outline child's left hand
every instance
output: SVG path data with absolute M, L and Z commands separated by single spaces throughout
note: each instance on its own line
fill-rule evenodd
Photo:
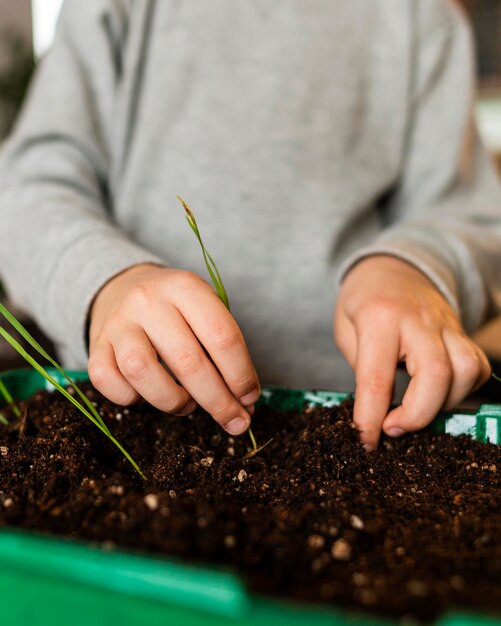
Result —
M 424 274 L 406 262 L 389 256 L 372 256 L 361 261 L 352 268 L 343 281 L 337 302 L 334 322 L 336 343 L 356 374 L 356 388 L 354 421 L 360 432 L 361 440 L 367 450 L 376 449 L 382 429 L 389 436 L 398 437 L 406 432 L 420 430 L 430 423 L 441 409 L 449 410 L 488 379 L 492 370 L 483 352 L 465 333 L 454 311 L 437 289 Z M 397 364 L 404 360 L 411 379 L 400 406 L 388 412 L 392 398 Z

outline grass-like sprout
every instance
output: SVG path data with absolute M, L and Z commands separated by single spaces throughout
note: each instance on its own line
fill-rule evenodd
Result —
M 21 415 L 20 411 L 13 399 L 12 396 L 2 380 L 0 378 L 0 393 L 3 397 L 8 405 L 10 406 L 16 417 L 20 417 Z M 8 425 L 8 421 L 3 414 L 0 413 L 0 423 L 5 424 L 3 425 Z
M 69 401 L 103 433 L 107 436 L 122 453 L 142 478 L 146 478 L 135 461 L 111 433 L 101 416 L 90 400 L 80 389 L 75 382 L 65 371 L 44 349 L 28 331 L 4 305 L 0 303 L 0 313 L 27 342 L 30 346 L 54 367 L 74 389 L 81 401 L 72 395 L 29 353 L 23 347 L 4 327 L 0 325 L 0 334 L 18 353 L 24 359 L 59 392 Z M 2 392 L 7 401 L 13 401 L 4 384 Z
M 501 377 L 500 377 L 494 373 L 492 373 L 492 377 L 496 380 L 500 382 L 501 382 Z
M 186 215 L 186 219 L 190 227 L 198 240 L 201 247 L 205 263 L 211 279 L 218 295 L 227 309 L 231 312 L 228 296 L 219 272 L 217 267 L 213 259 L 205 247 L 194 215 L 190 208 L 181 196 L 177 196 L 185 211 Z M 249 427 L 248 432 L 252 445 L 252 450 L 243 458 L 249 458 L 255 455 L 271 442 L 271 438 L 267 443 L 260 447 L 258 447 L 255 437 L 251 429 Z
M 215 263 L 211 256 L 206 249 L 203 243 L 201 236 L 194 214 L 182 197 L 177 196 L 183 207 L 186 213 L 186 219 L 190 227 L 194 233 L 200 244 L 206 266 L 217 293 L 220 298 L 228 310 L 231 311 L 228 296 L 219 272 Z

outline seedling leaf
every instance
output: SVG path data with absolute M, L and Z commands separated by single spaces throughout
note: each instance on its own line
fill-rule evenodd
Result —
M 225 305 L 228 310 L 230 311 L 229 299 L 219 272 L 214 261 L 206 249 L 204 245 L 194 214 L 182 197 L 177 196 L 186 212 L 186 219 L 190 227 L 198 240 L 201 247 L 206 267 L 218 295 Z
M 253 444 L 253 449 L 244 455 L 243 459 L 247 459 L 251 458 L 255 456 L 273 441 L 273 438 L 270 438 L 266 443 L 261 446 L 258 447 L 255 439 L 249 428 L 249 435 L 251 436 L 251 440 Z
M 12 409 L 16 417 L 20 417 L 21 414 L 11 395 L 9 391 L 2 380 L 0 378 L 0 393 L 4 398 L 7 403 Z M 5 424 L 9 424 L 8 423 L 7 419 L 3 416 L 2 416 Z
M 219 272 L 213 259 L 204 246 L 195 216 L 183 198 L 178 195 L 177 197 L 184 209 L 186 214 L 186 220 L 197 238 L 200 244 L 206 266 L 214 286 L 218 295 L 230 313 L 231 311 L 228 296 Z M 267 442 L 264 446 L 258 447 L 256 440 L 251 429 L 249 427 L 248 432 L 253 448 L 244 458 L 249 458 L 255 455 L 267 445 L 271 440 Z
M 0 312 L 32 346 L 54 366 L 77 392 L 81 398 L 83 395 L 86 399 L 85 405 L 92 407 L 91 412 L 73 396 L 40 364 L 23 347 L 6 329 L 0 326 L 0 334 L 18 353 L 23 358 L 58 391 L 77 408 L 86 417 L 100 430 L 103 432 L 122 453 L 142 478 L 147 479 L 144 475 L 137 464 L 125 449 L 113 436 L 97 411 L 83 393 L 78 388 L 76 384 L 67 374 L 60 365 L 54 361 L 14 316 L 0 303 Z
M 110 432 L 104 421 L 97 410 L 92 404 L 85 394 L 81 391 L 75 383 L 67 374 L 63 368 L 52 358 L 29 332 L 1 302 L 0 305 L 0 312 L 26 341 L 43 357 L 72 385 L 76 392 L 86 405 L 95 418 L 101 425 L 105 432 L 109 434 Z

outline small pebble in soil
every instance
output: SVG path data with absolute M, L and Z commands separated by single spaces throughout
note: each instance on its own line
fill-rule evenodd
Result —
M 205 457 L 200 460 L 200 465 L 202 465 L 204 467 L 210 467 L 214 461 L 214 457 L 210 456 Z
M 310 547 L 316 550 L 321 549 L 325 546 L 325 539 L 321 535 L 315 534 L 309 536 L 307 542 Z
M 0 446 L 0 452 L 1 456 L 7 456 L 9 452 L 8 447 L 6 446 Z
M 247 472 L 243 469 L 241 469 L 238 474 L 237 477 L 237 478 L 240 483 L 244 482 L 247 478 L 248 477 Z
M 144 497 L 144 501 L 146 505 L 150 510 L 154 511 L 158 508 L 159 502 L 159 500 L 158 495 L 149 493 L 151 494 L 146 494 Z
M 227 549 L 231 549 L 235 547 L 237 542 L 235 536 L 231 535 L 227 535 L 224 539 L 224 544 Z
M 334 542 L 331 549 L 331 553 L 332 557 L 336 560 L 343 561 L 347 561 L 351 559 L 352 553 L 352 549 L 350 545 L 345 539 L 341 538 Z
M 11 507 L 13 503 L 13 499 L 9 497 L 3 501 L 3 505 L 5 508 L 9 508 Z
M 356 515 L 351 515 L 350 518 L 350 523 L 353 529 L 362 530 L 364 527 L 364 523 L 362 519 Z

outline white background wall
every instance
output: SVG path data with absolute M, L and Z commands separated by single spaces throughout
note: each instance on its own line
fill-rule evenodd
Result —
M 45 52 L 53 38 L 54 28 L 63 0 L 32 0 L 33 10 L 34 38 L 34 43 L 35 53 L 39 56 Z

